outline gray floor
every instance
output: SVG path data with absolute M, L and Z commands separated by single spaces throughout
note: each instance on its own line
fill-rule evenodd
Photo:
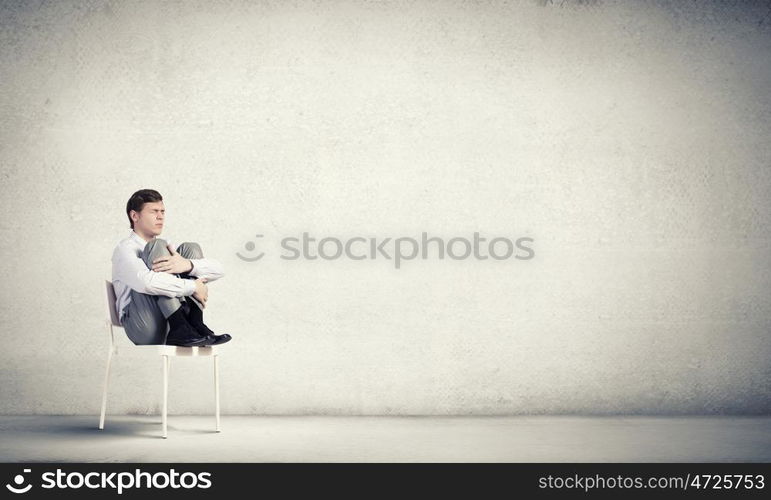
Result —
M 97 430 L 98 416 L 0 416 L 0 462 L 395 462 L 771 462 L 771 417 L 584 417 L 560 416 L 482 417 L 378 417 L 294 416 L 222 416 L 221 433 L 214 433 L 214 417 L 170 415 L 167 440 L 160 438 L 160 416 L 110 416 L 103 431 Z

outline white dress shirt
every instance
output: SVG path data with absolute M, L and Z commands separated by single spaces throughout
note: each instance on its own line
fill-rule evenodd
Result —
M 161 295 L 169 297 L 177 297 L 194 295 L 196 289 L 194 280 L 180 278 L 167 272 L 155 272 L 148 268 L 141 256 L 147 242 L 132 229 L 130 236 L 119 242 L 112 255 L 112 279 L 117 301 L 118 316 L 122 321 L 124 311 L 131 301 L 131 290 L 150 295 Z M 190 260 L 194 264 L 190 275 L 200 278 L 206 278 L 208 282 L 214 281 L 224 276 L 224 270 L 222 265 L 218 260 L 203 258 Z M 176 252 L 176 247 L 170 240 L 166 240 Z

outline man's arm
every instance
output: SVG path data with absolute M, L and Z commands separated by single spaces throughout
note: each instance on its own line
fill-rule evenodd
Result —
M 224 275 L 224 267 L 218 260 L 205 258 L 199 259 L 189 259 L 193 265 L 190 275 L 200 278 L 205 278 L 209 282 L 222 278 Z
M 190 275 L 199 278 L 205 278 L 208 283 L 224 277 L 224 267 L 219 260 L 208 258 L 201 258 L 199 259 L 188 259 L 192 265 L 192 269 L 188 271 Z M 173 242 L 166 240 L 172 250 L 173 249 L 176 253 L 176 246 Z
M 112 259 L 115 272 L 114 278 L 122 282 L 137 292 L 152 295 L 161 295 L 171 297 L 189 296 L 196 292 L 196 283 L 192 280 L 186 280 L 167 273 L 151 271 L 141 258 L 135 255 L 131 249 L 118 246 L 115 251 Z

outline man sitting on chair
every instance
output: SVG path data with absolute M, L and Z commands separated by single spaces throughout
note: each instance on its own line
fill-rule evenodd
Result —
M 173 244 L 157 237 L 163 230 L 165 210 L 160 193 L 151 189 L 143 189 L 134 193 L 128 201 L 126 209 L 132 231 L 128 238 L 123 239 L 114 250 L 112 258 L 112 279 L 117 301 L 116 305 L 121 323 L 131 341 L 136 345 L 163 344 L 181 346 L 198 346 L 222 344 L 230 340 L 231 336 L 227 334 L 217 335 L 203 323 L 203 310 L 208 299 L 208 288 L 206 283 L 224 277 L 223 264 L 213 259 L 204 258 L 198 243 L 186 242 L 175 248 Z

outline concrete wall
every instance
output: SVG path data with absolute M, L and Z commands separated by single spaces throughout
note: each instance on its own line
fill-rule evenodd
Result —
M 107 343 L 103 289 L 113 247 L 128 234 L 125 201 L 138 188 L 157 188 L 166 198 L 168 239 L 199 241 L 206 256 L 221 259 L 228 275 L 212 285 L 206 323 L 234 336 L 221 363 L 224 413 L 291 414 L 655 414 L 768 413 L 771 408 L 771 225 L 771 16 L 765 3 L 605 2 L 3 2 L 0 8 L 0 257 L 1 402 L 3 414 L 97 414 Z M 307 233 L 317 238 L 467 237 L 531 237 L 534 259 L 429 259 L 404 260 L 399 269 L 388 259 L 284 260 L 279 241 Z M 128 352 L 116 358 L 110 412 L 149 413 L 159 410 L 161 363 Z M 199 358 L 172 362 L 171 413 L 211 412 L 211 366 Z M 258 262 L 245 262 L 236 255 L 266 253 Z

